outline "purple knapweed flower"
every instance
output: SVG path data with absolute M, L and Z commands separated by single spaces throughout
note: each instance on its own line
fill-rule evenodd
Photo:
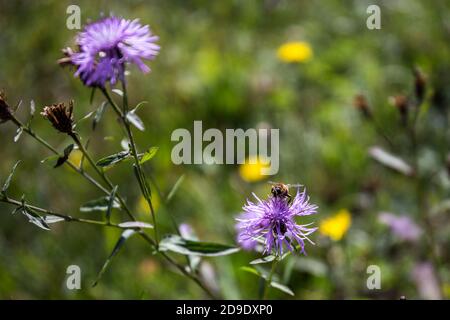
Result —
M 150 71 L 150 68 L 144 64 L 143 59 L 152 60 L 158 54 L 160 47 L 155 43 L 159 38 L 152 34 L 148 25 L 141 25 L 137 19 L 131 20 L 110 16 L 89 24 L 77 35 L 76 42 L 80 51 L 74 52 L 67 50 L 64 51 L 66 58 L 61 59 L 60 63 L 64 64 L 68 63 L 74 65 L 77 69 L 75 75 L 80 77 L 85 85 L 95 87 L 104 87 L 107 81 L 114 85 L 117 81 L 124 81 L 125 63 L 132 63 L 137 65 L 140 70 L 145 73 Z
M 242 248 L 249 250 L 254 249 L 258 243 L 262 243 L 264 247 L 264 253 L 269 254 L 273 252 L 278 255 L 282 255 L 285 248 L 293 252 L 299 244 L 299 251 L 305 254 L 305 240 L 312 242 L 307 236 L 314 232 L 318 228 L 308 228 L 310 224 L 304 225 L 297 224 L 296 218 L 300 216 L 305 216 L 315 214 L 318 207 L 309 203 L 309 198 L 305 191 L 301 192 L 297 189 L 297 193 L 291 204 L 286 197 L 278 197 L 272 196 L 266 200 L 262 200 L 253 194 L 257 201 L 256 204 L 248 199 L 246 204 L 243 208 L 244 212 L 237 219 L 236 229 L 238 230 L 238 241 Z
M 384 212 L 379 215 L 379 220 L 380 222 L 389 226 L 393 234 L 402 240 L 407 241 L 414 241 L 418 240 L 422 233 L 422 231 L 418 225 L 409 217 L 405 215 L 397 216 L 391 213 Z

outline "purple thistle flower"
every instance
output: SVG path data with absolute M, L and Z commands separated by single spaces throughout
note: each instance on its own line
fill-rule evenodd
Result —
M 160 47 L 154 43 L 160 38 L 152 34 L 148 25 L 142 26 L 137 19 L 131 21 L 125 19 L 111 16 L 100 20 L 87 25 L 82 32 L 79 33 L 76 39 L 79 48 L 79 52 L 69 52 L 69 57 L 61 60 L 70 59 L 70 63 L 78 67 L 75 75 L 80 77 L 84 84 L 88 86 L 95 86 L 104 87 L 107 81 L 114 85 L 118 81 L 124 81 L 125 63 L 134 63 L 142 72 L 146 73 L 150 71 L 150 68 L 144 64 L 143 59 L 152 60 L 158 54 Z
M 300 251 L 306 255 L 304 239 L 311 242 L 307 236 L 314 232 L 318 228 L 308 228 L 310 224 L 304 225 L 300 225 L 295 221 L 295 217 L 316 214 L 317 206 L 309 204 L 309 198 L 305 191 L 301 192 L 297 189 L 297 193 L 291 204 L 287 198 L 279 197 L 272 197 L 263 201 L 253 194 L 257 201 L 256 203 L 247 200 L 247 204 L 243 208 L 244 212 L 237 219 L 238 241 L 242 248 L 249 250 L 254 249 L 260 242 L 264 244 L 264 253 L 271 253 L 273 250 L 277 255 L 282 255 L 285 248 L 293 252 L 297 243 L 300 247 Z

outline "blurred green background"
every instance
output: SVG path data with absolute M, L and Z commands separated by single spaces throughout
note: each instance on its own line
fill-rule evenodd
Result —
M 160 36 L 161 53 L 150 65 L 153 73 L 143 75 L 133 66 L 129 78 L 129 97 L 131 106 L 144 100 L 149 102 L 139 111 L 147 130 L 135 134 L 141 151 L 153 145 L 160 148 L 154 159 L 146 165 L 146 170 L 157 183 L 161 196 L 156 196 L 157 220 L 162 224 L 164 233 L 174 233 L 169 214 L 179 223 L 189 223 L 202 240 L 235 243 L 234 218 L 253 191 L 264 198 L 270 190 L 267 180 L 300 183 L 306 186 L 312 202 L 320 205 L 319 214 L 312 218 L 317 224 L 341 210 L 350 213 L 351 225 L 338 239 L 331 239 L 323 232 L 317 232 L 311 237 L 317 244 L 307 246 L 308 256 L 293 256 L 282 263 L 279 269 L 280 280 L 296 292 L 294 297 L 273 290 L 270 297 L 282 299 L 388 299 L 429 297 L 416 271 L 417 265 L 433 261 L 427 246 L 430 229 L 437 243 L 439 258 L 434 267 L 440 279 L 440 297 L 450 297 L 449 247 L 450 239 L 449 210 L 441 208 L 450 197 L 450 181 L 444 169 L 449 148 L 450 54 L 450 13 L 448 1 L 256 1 L 12 1 L 0 0 L 0 88 L 5 90 L 10 105 L 23 101 L 17 115 L 26 122 L 30 100 L 34 100 L 38 109 L 55 102 L 75 99 L 75 115 L 78 120 L 99 106 L 103 100 L 98 93 L 90 105 L 90 90 L 85 88 L 69 69 L 61 69 L 56 63 L 63 47 L 72 46 L 77 30 L 66 29 L 66 7 L 71 4 L 80 5 L 83 24 L 110 12 L 126 18 L 138 18 Z M 139 237 L 131 238 L 113 262 L 97 288 L 91 285 L 119 235 L 119 231 L 72 223 L 54 224 L 51 231 L 39 230 L 20 215 L 11 215 L 13 207 L 0 203 L 0 299 L 183 299 L 197 299 L 205 296 L 195 285 L 165 266 Z M 193 120 L 203 120 L 203 128 L 280 128 L 280 171 L 275 177 L 245 181 L 239 166 L 175 165 L 171 162 L 171 132 L 177 128 L 193 129 Z M 15 127 L 10 123 L 0 125 L 1 153 L 0 180 L 4 181 L 14 163 L 21 159 L 9 193 L 19 200 L 23 193 L 29 203 L 74 216 L 102 219 L 101 213 L 80 213 L 79 205 L 103 195 L 66 167 L 54 169 L 47 163 L 39 162 L 50 154 L 25 134 L 14 144 Z M 419 67 L 427 77 L 426 114 L 420 117 L 421 138 L 418 157 L 421 170 L 437 171 L 435 182 L 422 181 L 431 217 L 427 229 L 422 220 L 423 212 L 418 208 L 416 183 L 412 179 L 391 171 L 371 160 L 367 151 L 372 145 L 380 145 L 410 162 L 413 156 L 408 145 L 408 134 L 400 124 L 398 111 L 389 103 L 389 97 L 413 92 L 413 67 Z M 243 251 L 230 256 L 204 259 L 201 268 L 209 283 L 226 299 L 257 298 L 259 278 L 239 269 L 259 255 Z M 123 136 L 113 113 L 109 109 L 94 133 L 88 120 L 77 127 L 84 139 L 90 138 L 89 148 L 95 159 L 120 151 Z M 122 164 L 108 171 L 141 220 L 150 222 L 129 164 Z M 380 211 L 409 215 L 424 231 L 421 238 L 413 243 L 402 241 L 378 220 Z M 352 105 L 353 96 L 361 93 L 366 96 L 379 126 L 396 144 L 391 149 Z M 279 47 L 291 41 L 307 42 L 314 54 L 306 61 L 287 63 L 276 54 Z M 32 125 L 36 131 L 61 150 L 70 142 L 63 135 L 57 134 L 41 116 L 36 115 Z M 82 268 L 82 290 L 69 291 L 65 287 L 66 267 L 74 263 Z M 367 6 L 375 3 L 381 7 L 381 31 L 366 28 Z M 366 267 L 373 264 L 381 267 L 382 289 L 368 291 Z M 182 174 L 186 178 L 169 204 L 162 200 Z M 115 211 L 115 220 L 126 219 Z

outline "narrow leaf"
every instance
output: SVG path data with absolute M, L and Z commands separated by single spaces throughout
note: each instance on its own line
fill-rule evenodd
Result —
M 116 164 L 126 159 L 130 155 L 129 151 L 121 151 L 121 152 L 105 157 L 99 160 L 96 164 L 97 166 L 102 167 L 108 167 Z
M 38 214 L 26 206 L 22 206 L 22 214 L 24 214 L 29 220 L 29 222 L 34 224 L 40 228 L 46 230 L 50 230 L 50 229 L 46 221 Z
M 139 164 L 141 164 L 141 165 L 150 160 L 155 156 L 159 148 L 157 147 L 152 147 L 148 150 L 140 157 Z
M 123 91 L 119 89 L 112 89 L 111 91 L 116 94 L 120 96 L 121 97 L 123 97 Z
M 119 227 L 132 229 L 137 228 L 154 228 L 153 225 L 152 225 L 148 223 L 137 221 L 131 221 L 129 222 L 124 222 L 119 224 Z
M 58 223 L 59 222 L 67 220 L 65 219 L 64 218 L 52 215 L 48 215 L 43 217 L 43 220 L 48 224 Z
M 391 154 L 379 147 L 376 146 L 369 149 L 369 155 L 375 160 L 387 167 L 394 170 L 399 172 L 407 176 L 414 176 L 414 169 L 405 161 L 399 157 Z
M 181 176 L 180 176 L 170 191 L 167 197 L 167 200 L 165 201 L 169 202 L 173 197 L 179 188 L 181 184 L 184 180 L 185 176 L 183 175 Z
M 106 108 L 108 102 L 104 101 L 97 110 L 95 114 L 92 125 L 92 129 L 95 130 L 99 122 L 100 122 Z
M 20 138 L 23 132 L 23 128 L 21 127 L 17 129 L 16 134 L 14 137 L 14 142 L 17 142 Z
M 1 193 L 6 193 L 6 192 L 8 189 L 12 180 L 14 174 L 17 167 L 21 161 L 22 160 L 20 160 L 16 162 L 11 171 L 4 184 L 2 188 Z
M 104 273 L 111 262 L 112 258 L 116 255 L 124 244 L 127 239 L 135 233 L 135 231 L 130 229 L 126 229 L 128 230 L 123 231 L 113 250 L 105 262 L 96 279 L 92 286 L 95 287 L 98 283 Z
M 114 205 L 115 197 L 118 187 L 117 185 L 116 185 L 111 192 L 110 197 L 109 195 L 109 200 L 108 207 L 106 213 L 106 218 L 109 223 L 110 219 L 110 218 L 112 210 Z
M 30 113 L 31 117 L 33 117 L 35 113 L 36 109 L 34 100 L 31 100 L 30 103 Z
M 105 196 L 98 199 L 92 200 L 86 203 L 80 207 L 80 211 L 82 212 L 103 211 L 107 211 L 109 206 L 110 201 L 110 197 L 109 196 Z M 113 203 L 113 208 L 119 209 L 120 207 L 120 202 L 116 199 Z
M 70 144 L 69 146 L 64 149 L 63 156 L 59 157 L 54 167 L 55 168 L 59 167 L 60 166 L 66 162 L 69 158 L 70 153 L 72 152 L 74 148 L 74 144 Z
M 221 256 L 231 254 L 236 252 L 240 250 L 240 249 L 233 246 L 221 244 L 214 243 L 189 240 L 183 238 L 177 235 L 170 235 L 161 240 L 159 245 L 161 251 L 170 251 L 185 255 L 202 256 Z
M 262 258 L 256 259 L 250 262 L 251 265 L 267 263 L 271 262 L 277 258 L 273 255 L 269 255 Z
M 279 283 L 272 281 L 270 284 L 270 286 L 281 291 L 290 295 L 293 296 L 295 295 L 293 291 L 288 287 Z
M 144 123 L 143 122 L 137 114 L 132 111 L 131 111 L 127 113 L 126 117 L 128 121 L 141 131 L 144 131 L 145 129 Z

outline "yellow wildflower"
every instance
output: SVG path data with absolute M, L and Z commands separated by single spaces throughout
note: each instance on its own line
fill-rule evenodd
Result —
M 313 51 L 309 43 L 305 42 L 299 42 L 288 42 L 280 46 L 277 51 L 277 55 L 280 60 L 287 63 L 300 62 L 304 62 L 310 59 L 313 55 Z
M 339 241 L 345 235 L 349 228 L 351 224 L 351 216 L 350 212 L 346 209 L 341 209 L 334 215 L 321 221 L 319 228 L 320 233 L 331 238 L 331 239 L 335 241 Z
M 266 177 L 267 176 L 262 174 L 262 170 L 269 167 L 269 164 L 265 163 L 260 158 L 256 156 L 252 156 L 252 157 L 247 158 L 244 164 L 241 164 L 239 169 L 239 173 L 242 179 L 248 182 L 255 182 L 260 181 L 266 178 Z

